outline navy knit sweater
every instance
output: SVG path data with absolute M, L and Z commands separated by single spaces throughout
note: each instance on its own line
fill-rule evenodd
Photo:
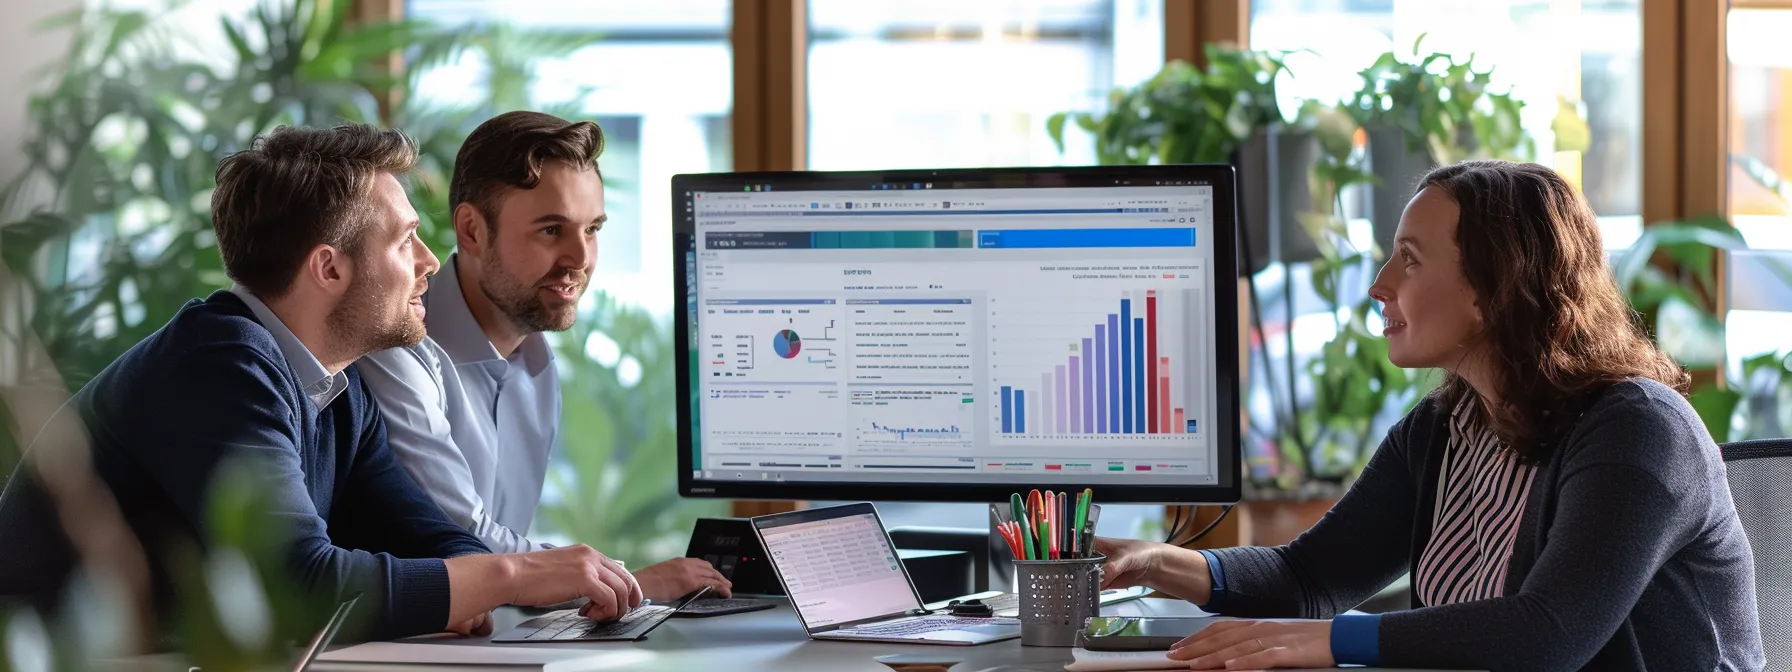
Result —
M 168 324 L 120 357 L 77 394 L 63 412 L 77 411 L 91 436 L 94 467 L 110 489 L 148 556 L 155 599 L 164 614 L 174 596 L 168 564 L 179 543 L 208 540 L 206 504 L 214 474 L 227 457 L 252 459 L 254 483 L 284 531 L 287 567 L 298 584 L 316 598 L 333 602 L 355 591 L 364 593 L 356 612 L 371 620 L 372 637 L 393 638 L 443 630 L 448 617 L 450 590 L 443 558 L 487 551 L 482 543 L 449 520 L 398 464 L 386 441 L 383 419 L 355 369 L 347 370 L 348 389 L 318 412 L 271 334 L 238 297 L 220 290 L 205 301 L 189 301 Z M 74 560 L 41 487 L 21 467 L 0 498 L 0 596 L 42 597 L 66 583 Z M 63 446 L 33 445 L 32 451 L 57 450 Z

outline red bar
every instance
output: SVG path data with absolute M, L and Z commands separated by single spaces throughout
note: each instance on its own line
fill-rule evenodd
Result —
M 1062 465 L 1058 464 L 1046 464 L 1045 469 L 1049 471 L 1056 470 L 1062 470 Z
M 1156 290 L 1146 290 L 1146 339 L 1148 375 L 1147 381 L 1157 381 L 1159 376 L 1157 351 L 1156 308 Z M 1161 423 L 1169 419 L 1159 417 L 1159 390 L 1157 385 L 1147 384 L 1147 433 L 1164 433 Z
M 1135 471 L 1151 471 L 1152 467 L 1149 465 L 1135 465 Z
M 1186 425 L 1184 411 L 1182 408 L 1175 408 L 1173 414 L 1173 421 L 1172 432 L 1178 434 L 1185 433 L 1186 429 Z
M 1169 426 L 1171 422 L 1170 391 L 1170 358 L 1164 357 L 1158 362 L 1161 373 L 1158 379 L 1160 389 L 1157 397 L 1159 406 L 1159 416 L 1163 425 L 1161 432 L 1166 433 L 1173 433 L 1174 429 Z

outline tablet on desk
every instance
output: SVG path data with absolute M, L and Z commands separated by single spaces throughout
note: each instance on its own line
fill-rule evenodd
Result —
M 1092 617 L 1088 621 L 1080 638 L 1083 649 L 1099 651 L 1167 651 L 1180 641 L 1214 622 L 1215 618 L 1205 617 L 1182 618 L 1160 617 Z

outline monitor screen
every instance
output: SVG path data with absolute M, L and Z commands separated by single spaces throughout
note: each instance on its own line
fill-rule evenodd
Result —
M 1237 301 L 1232 172 L 1225 166 L 693 175 L 674 178 L 680 318 L 680 482 L 684 495 L 763 498 L 1005 501 L 1009 492 L 1032 487 L 1096 488 L 1102 501 L 1227 502 L 1237 499 Z
M 867 503 L 755 518 L 754 523 L 769 556 L 784 583 L 794 609 L 808 628 L 814 629 L 900 614 L 923 608 L 897 554 L 873 508 Z

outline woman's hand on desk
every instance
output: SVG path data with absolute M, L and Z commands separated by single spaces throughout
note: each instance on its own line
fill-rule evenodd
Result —
M 1330 639 L 1331 621 L 1266 622 L 1240 620 L 1214 623 L 1176 644 L 1167 654 L 1170 659 L 1189 661 L 1191 669 L 1199 670 L 1333 667 Z
M 645 596 L 659 603 L 674 601 L 708 585 L 718 597 L 731 597 L 731 582 L 720 574 L 709 562 L 696 558 L 675 558 L 646 567 L 634 573 L 634 577 L 638 581 Z

